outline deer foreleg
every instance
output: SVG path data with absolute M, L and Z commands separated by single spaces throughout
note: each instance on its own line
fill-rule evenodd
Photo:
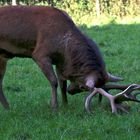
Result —
M 6 67 L 6 65 L 7 61 L 2 58 L 0 58 L 0 101 L 4 107 L 4 108 L 8 109 L 9 107 L 9 105 L 3 93 L 2 84 L 3 78 L 5 73 Z
M 41 69 L 44 74 L 49 81 L 51 85 L 52 89 L 51 105 L 52 108 L 56 108 L 58 106 L 57 97 L 57 87 L 58 85 L 57 78 L 53 69 L 52 62 L 51 64 L 51 59 L 43 55 L 39 56 L 41 55 L 37 53 L 40 53 L 38 52 L 33 54 L 33 58 L 38 65 Z
M 57 70 L 57 76 L 59 81 L 59 85 L 61 90 L 62 99 L 63 105 L 67 104 L 68 102 L 67 97 L 67 93 L 66 95 L 67 91 L 67 81 L 62 78 L 60 73 L 57 67 L 56 72 Z

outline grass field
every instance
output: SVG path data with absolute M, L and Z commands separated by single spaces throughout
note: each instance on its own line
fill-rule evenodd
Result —
M 4 88 L 5 94 L 10 104 L 10 110 L 8 111 L 4 110 L 0 105 L 0 140 L 107 140 L 140 140 L 140 104 L 133 103 L 129 103 L 132 107 L 129 114 L 121 114 L 116 116 L 112 114 L 109 105 L 108 107 L 108 102 L 105 98 L 100 106 L 97 102 L 97 96 L 93 103 L 93 108 L 94 112 L 91 116 L 85 113 L 83 104 L 86 93 L 78 94 L 74 96 L 68 95 L 69 105 L 64 108 L 61 103 L 61 98 L 60 91 L 58 91 L 59 101 L 59 107 L 57 112 L 52 112 L 49 105 L 50 99 L 50 87 L 48 82 L 37 66 L 32 60 L 28 59 L 20 59 L 16 58 L 9 61 L 7 68 L 6 74 L 4 80 Z M 81 30 L 84 32 L 99 44 L 100 48 L 105 60 L 108 71 L 116 75 L 124 77 L 125 80 L 121 83 L 140 83 L 140 24 L 123 25 L 115 24 L 107 24 L 109 25 L 97 26 L 89 28 L 85 26 L 81 26 Z

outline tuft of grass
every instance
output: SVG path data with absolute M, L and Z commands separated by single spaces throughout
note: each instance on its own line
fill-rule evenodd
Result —
M 50 92 L 51 92 L 49 83 L 43 75 L 40 70 L 34 62 L 30 59 L 20 59 L 16 58 L 9 61 L 3 83 L 4 89 L 5 94 L 10 104 L 10 110 L 6 111 L 0 105 L 0 139 L 3 140 L 55 140 L 53 139 L 62 140 L 91 140 L 96 139 L 101 140 L 108 139 L 133 140 L 131 139 L 139 140 L 140 138 L 139 132 L 140 132 L 139 118 L 140 114 L 140 105 L 136 103 L 129 103 L 132 107 L 129 114 L 121 114 L 116 116 L 112 114 L 107 100 L 103 99 L 103 102 L 99 105 L 97 102 L 97 97 L 94 98 L 92 108 L 93 106 L 93 114 L 86 114 L 83 107 L 84 99 L 87 93 L 78 94 L 74 96 L 68 95 L 69 104 L 66 108 L 61 105 L 61 97 L 60 90 L 58 90 L 59 102 L 59 106 L 58 111 L 55 112 L 51 111 L 49 104 L 50 102 Z M 105 60 L 107 69 L 113 74 L 121 76 L 125 79 L 122 83 L 140 83 L 140 40 L 140 25 L 138 24 L 125 25 L 119 24 L 110 24 L 106 25 L 89 27 L 85 26 L 81 26 L 81 30 L 89 36 L 96 41 L 100 48 Z

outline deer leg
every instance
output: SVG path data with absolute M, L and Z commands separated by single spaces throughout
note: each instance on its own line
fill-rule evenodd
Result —
M 59 81 L 61 90 L 62 95 L 62 99 L 63 105 L 68 104 L 67 95 L 66 96 L 67 85 L 67 81 L 66 80 L 62 81 L 64 80 L 60 80 L 60 83 Z
M 6 69 L 7 60 L 6 62 L 4 59 L 0 58 L 0 101 L 5 109 L 9 109 L 9 105 L 3 93 L 2 84 L 3 79 Z
M 58 69 L 56 69 L 58 78 L 61 91 L 62 99 L 63 105 L 69 104 L 68 103 L 67 96 L 66 91 L 67 93 L 67 81 L 66 80 L 62 80 L 64 79 L 60 76 L 62 75 L 60 74 Z
M 64 105 L 68 104 L 67 95 L 66 94 L 67 86 L 67 82 L 68 81 L 64 80 L 59 79 L 60 88 L 61 88 L 62 99 L 63 105 Z
M 32 56 L 34 60 L 38 65 L 41 69 L 44 74 L 49 81 L 51 85 L 52 89 L 51 105 L 51 107 L 55 109 L 58 105 L 57 98 L 57 87 L 58 85 L 57 78 L 53 69 L 52 62 L 51 64 L 51 59 L 43 55 L 40 56 L 41 53 L 42 55 L 41 51 L 40 54 L 38 50 L 35 54 L 34 52 Z

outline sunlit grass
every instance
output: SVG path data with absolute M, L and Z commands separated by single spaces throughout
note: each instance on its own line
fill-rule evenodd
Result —
M 4 80 L 4 91 L 7 98 L 10 104 L 10 110 L 8 111 L 4 110 L 0 105 L 0 140 L 69 140 L 103 140 L 107 139 L 112 140 L 116 139 L 123 140 L 140 140 L 140 127 L 139 123 L 140 109 L 140 105 L 135 103 L 129 103 L 132 107 L 129 114 L 112 115 L 110 108 L 108 105 L 108 100 L 104 99 L 101 105 L 99 105 L 96 98 L 94 99 L 93 104 L 93 114 L 89 115 L 85 113 L 83 104 L 86 93 L 76 94 L 78 95 L 72 96 L 68 95 L 69 104 L 66 108 L 61 105 L 61 99 L 60 90 L 58 90 L 59 102 L 59 107 L 57 112 L 50 111 L 49 101 L 50 103 L 50 87 L 48 82 L 41 72 L 37 66 L 32 60 L 28 59 L 20 59 L 16 58 L 9 61 L 8 64 L 6 74 Z M 123 25 L 119 24 L 108 24 L 110 25 L 98 26 L 93 26 L 89 28 L 81 26 L 81 30 L 84 32 L 94 40 L 96 41 L 100 48 L 105 60 L 107 68 L 111 73 L 124 77 L 125 80 L 121 83 L 140 83 L 140 24 Z
M 93 19 L 91 20 L 93 21 L 84 23 L 89 26 L 89 27 L 97 25 L 104 25 L 102 26 L 109 24 L 139 24 L 140 22 L 140 16 L 132 17 L 127 16 L 125 17 L 120 18 L 122 17 L 115 17 L 111 16 L 101 15 L 101 16 L 94 18 L 96 17 L 92 18 L 89 18 L 90 20 Z
M 98 17 L 91 15 L 85 15 L 85 16 L 75 19 L 75 17 L 72 17 L 73 20 L 79 25 L 85 25 L 90 28 L 90 27 L 97 26 L 102 26 L 110 24 L 124 24 L 122 25 L 128 24 L 126 25 L 133 24 L 140 24 L 140 16 L 132 17 L 127 16 L 125 17 L 120 18 L 122 17 L 116 17 L 104 15 L 102 15 Z M 80 20 L 77 20 L 78 19 Z

